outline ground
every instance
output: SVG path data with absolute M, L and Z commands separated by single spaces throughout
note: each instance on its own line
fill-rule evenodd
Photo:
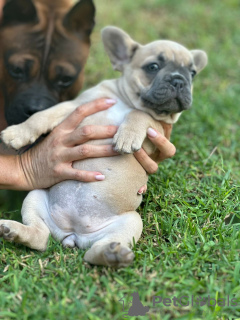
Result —
M 195 79 L 193 108 L 185 113 L 174 127 L 172 141 L 178 149 L 175 157 L 162 163 L 157 174 L 151 176 L 147 193 L 139 210 L 144 222 L 143 236 L 134 248 L 136 258 L 133 265 L 127 268 L 115 271 L 104 267 L 92 267 L 83 261 L 84 251 L 63 249 L 60 244 L 51 239 L 46 253 L 38 253 L 22 246 L 1 242 L 0 263 L 0 318 L 7 319 L 91 319 L 123 319 L 131 305 L 132 293 L 138 292 L 142 305 L 150 307 L 150 311 L 138 319 L 203 319 L 207 320 L 240 318 L 240 306 L 228 306 L 227 299 L 240 298 L 239 222 L 236 218 L 240 213 L 239 197 L 240 175 L 239 171 L 240 149 L 239 141 L 240 133 L 240 109 L 239 105 L 240 87 L 240 63 L 239 0 L 188 0 L 182 1 L 166 0 L 110 1 L 112 0 L 95 1 L 97 8 L 97 24 L 93 35 L 91 55 L 86 69 L 85 88 L 105 78 L 117 77 L 117 73 L 112 70 L 100 40 L 100 29 L 107 25 L 116 25 L 126 30 L 135 40 L 144 43 L 157 39 L 168 39 L 175 40 L 192 49 L 200 48 L 206 50 L 209 56 L 209 66 Z M 0 217 L 20 219 L 20 210 L 23 193 L 0 191 Z M 194 304 L 184 307 L 179 304 L 168 306 L 158 302 L 153 309 L 153 296 L 160 296 L 164 299 L 183 296 L 194 297 Z M 213 300 L 202 306 L 196 303 L 205 298 Z M 220 298 L 225 300 L 215 306 L 207 306 Z M 125 311 L 121 300 L 125 296 Z

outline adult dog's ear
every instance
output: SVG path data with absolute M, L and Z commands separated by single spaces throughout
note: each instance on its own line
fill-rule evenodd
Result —
M 196 72 L 198 73 L 205 68 L 208 62 L 208 58 L 206 52 L 201 50 L 192 50 L 191 53 L 193 57 L 194 64 L 196 68 Z
M 1 26 L 14 25 L 24 23 L 35 23 L 38 21 L 37 12 L 32 0 L 8 0 L 5 5 L 3 9 L 3 15 L 2 19 Z
M 66 15 L 64 18 L 63 23 L 64 27 L 68 30 L 72 32 L 75 32 L 77 36 L 82 37 L 89 37 L 94 27 L 95 23 L 95 7 L 92 0 L 82 0 L 76 4 Z
M 128 64 L 132 59 L 137 49 L 141 45 L 136 42 L 126 33 L 122 30 L 116 27 L 109 26 L 102 29 L 102 40 L 106 51 L 109 57 L 114 69 L 119 71 L 123 71 L 124 65 Z

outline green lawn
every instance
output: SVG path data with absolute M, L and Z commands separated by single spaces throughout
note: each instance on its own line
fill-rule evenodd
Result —
M 80 319 L 124 319 L 122 304 L 119 300 L 125 295 L 125 305 L 131 301 L 130 293 L 139 292 L 141 303 L 151 308 L 145 316 L 131 319 L 203 319 L 207 320 L 220 319 L 240 319 L 240 262 L 239 255 L 240 241 L 239 224 L 237 218 L 240 214 L 239 196 L 240 176 L 239 164 L 240 158 L 240 26 L 239 19 L 240 5 L 239 0 L 145 0 L 95 1 L 97 8 L 97 23 L 93 37 L 93 46 L 86 70 L 85 86 L 88 87 L 105 78 L 119 76 L 111 68 L 100 41 L 100 29 L 107 24 L 116 25 L 126 30 L 138 41 L 144 43 L 161 38 L 175 40 L 192 49 L 200 48 L 206 50 L 209 56 L 209 66 L 195 79 L 195 87 L 193 108 L 183 114 L 173 131 L 172 140 L 178 150 L 175 157 L 160 164 L 158 173 L 150 178 L 148 191 L 139 210 L 144 222 L 144 232 L 134 249 L 136 257 L 133 266 L 115 271 L 104 267 L 92 267 L 83 261 L 84 251 L 63 249 L 60 244 L 51 239 L 46 253 L 40 253 L 2 241 L 0 257 L 0 319 L 47 319 L 51 320 Z M 23 194 L 0 191 L 0 209 L 2 217 L 20 220 L 20 211 Z M 164 306 L 163 303 L 152 306 L 153 295 L 168 298 L 184 296 L 194 296 L 195 301 L 194 306 Z M 196 305 L 197 298 L 226 299 L 214 307 Z M 227 297 L 238 298 L 239 307 L 227 306 Z M 228 224 L 223 222 L 229 214 Z

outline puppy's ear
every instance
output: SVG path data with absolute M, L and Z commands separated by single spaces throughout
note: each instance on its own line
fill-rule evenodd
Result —
M 35 23 L 38 21 L 37 12 L 32 0 L 11 0 L 7 1 L 3 9 L 3 16 L 1 26 L 13 25 L 17 24 L 26 23 Z
M 105 27 L 102 31 L 102 40 L 106 51 L 109 57 L 114 69 L 119 71 L 123 71 L 124 65 L 129 63 L 134 55 L 136 50 L 140 46 L 136 41 L 132 40 L 130 36 L 122 30 L 116 27 L 108 26 L 110 27 Z
M 81 37 L 87 37 L 89 40 L 89 37 L 94 27 L 95 23 L 95 7 L 92 0 L 82 0 L 76 4 L 66 15 L 64 18 L 63 23 L 64 27 L 68 30 L 72 32 L 75 32 L 77 36 Z
M 193 58 L 194 64 L 196 68 L 197 73 L 198 73 L 203 69 L 205 68 L 208 62 L 208 58 L 206 52 L 205 52 L 201 50 L 193 50 L 191 51 Z

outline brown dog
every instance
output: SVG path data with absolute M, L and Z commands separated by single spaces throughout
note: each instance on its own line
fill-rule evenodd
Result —
M 90 35 L 94 25 L 95 8 L 92 0 L 81 0 L 74 5 L 73 1 L 69 0 L 7 0 L 3 10 L 2 20 L 0 26 L 0 107 L 5 109 L 0 111 L 0 116 L 4 114 L 8 124 L 17 124 L 24 121 L 35 112 L 49 108 L 59 102 L 74 98 L 82 87 L 84 66 L 88 56 L 90 44 Z

